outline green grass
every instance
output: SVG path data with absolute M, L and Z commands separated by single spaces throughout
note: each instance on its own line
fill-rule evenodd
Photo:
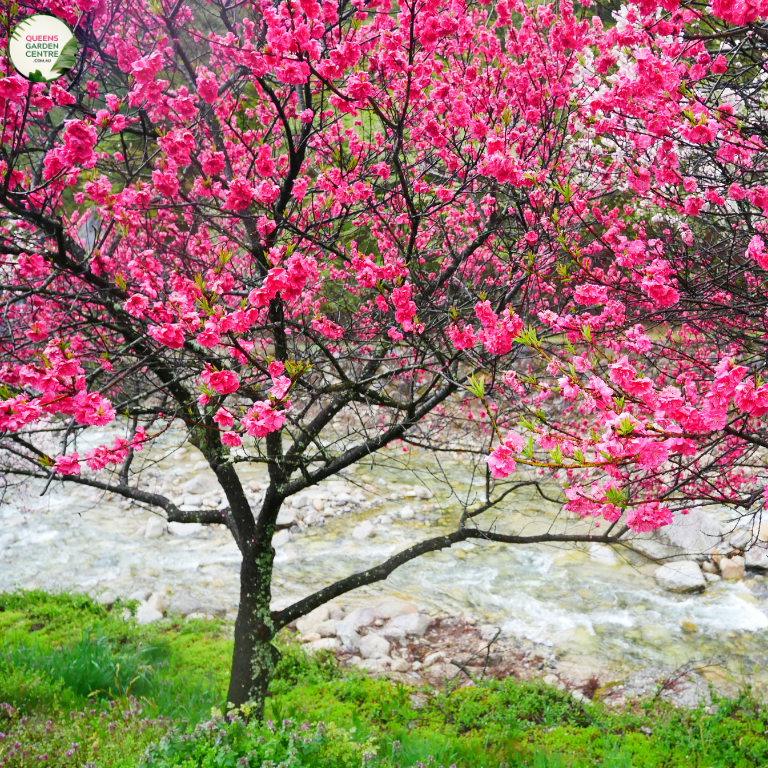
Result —
M 4 768 L 25 768 L 43 765 L 59 768 L 216 768 L 229 766 L 315 768 L 413 768 L 417 766 L 471 768 L 555 768 L 597 766 L 612 768 L 740 768 L 768 766 L 768 709 L 746 691 L 736 700 L 715 699 L 715 712 L 679 710 L 660 702 L 638 702 L 618 713 L 597 703 L 586 705 L 542 682 L 490 681 L 480 685 L 438 692 L 370 679 L 351 670 L 340 670 L 329 653 L 308 658 L 296 643 L 280 641 L 281 657 L 263 725 L 221 718 L 231 652 L 228 627 L 222 622 L 175 622 L 141 628 L 120 619 L 121 604 L 111 612 L 81 596 L 33 592 L 1 595 L 0 703 L 0 765 Z

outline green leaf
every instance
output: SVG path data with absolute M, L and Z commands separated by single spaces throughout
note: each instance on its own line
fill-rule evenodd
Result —
M 485 377 L 481 376 L 475 376 L 474 374 L 468 377 L 468 382 L 467 389 L 476 397 L 482 399 L 485 395 Z
M 51 70 L 52 73 L 64 73 L 74 66 L 78 50 L 77 39 L 73 36 L 62 48 L 56 61 Z

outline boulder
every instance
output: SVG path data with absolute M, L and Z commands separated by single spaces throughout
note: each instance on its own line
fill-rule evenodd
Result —
M 349 614 L 346 618 L 339 622 L 337 629 L 337 634 L 343 632 L 358 632 L 360 628 L 372 625 L 377 618 L 372 608 L 362 608 L 356 610 Z
M 356 526 L 353 530 L 352 537 L 357 540 L 363 540 L 371 537 L 375 535 L 374 525 L 368 521 L 364 521 Z
M 685 560 L 666 564 L 659 567 L 654 574 L 657 582 L 662 588 L 668 591 L 684 593 L 703 591 L 706 587 L 706 581 L 697 563 L 691 560 Z
M 181 488 L 185 493 L 192 494 L 198 494 L 202 495 L 220 490 L 218 483 L 214 477 L 203 474 L 197 474 L 195 477 L 181 484 Z M 205 463 L 207 468 L 207 461 Z
M 281 508 L 275 523 L 279 526 L 290 526 L 298 523 L 299 517 L 297 509 L 286 507 L 285 506 Z
M 151 606 L 147 603 L 140 605 L 136 611 L 135 616 L 136 620 L 139 625 L 147 625 L 158 621 L 163 618 L 163 614 Z
M 303 617 L 296 621 L 296 626 L 298 631 L 303 634 L 314 629 L 315 626 L 327 621 L 330 618 L 328 605 L 324 605 L 315 609 Z
M 385 658 L 390 656 L 390 642 L 381 636 L 374 634 L 370 634 L 361 638 L 359 645 L 360 654 L 364 659 L 375 658 Z
M 647 539 L 640 538 L 636 539 L 632 539 L 630 543 L 631 548 L 648 559 L 655 561 L 664 561 L 679 555 L 680 551 L 674 547 L 652 539 Z
M 359 650 L 360 644 L 362 638 L 358 633 L 347 628 L 341 628 L 341 630 L 337 624 L 336 634 L 341 643 L 343 651 L 355 653 Z
M 756 545 L 746 551 L 745 556 L 745 565 L 747 569 L 762 570 L 768 570 L 768 547 L 761 545 Z
M 277 549 L 289 543 L 292 537 L 290 533 L 287 529 L 283 529 L 274 534 L 272 538 L 272 546 Z
M 187 593 L 179 593 L 171 596 L 167 609 L 168 613 L 180 615 L 186 617 L 195 613 L 200 613 L 203 617 L 207 614 L 212 614 L 224 609 L 215 607 L 201 599 L 195 597 Z
M 395 618 L 399 616 L 418 613 L 417 607 L 413 604 L 404 600 L 394 598 L 386 600 L 373 608 L 373 614 L 376 619 L 384 619 L 386 620 Z
M 159 592 L 153 592 L 147 600 L 145 604 L 162 614 L 164 614 L 168 607 L 168 603 L 165 595 Z
M 378 634 L 391 640 L 396 640 L 401 641 L 406 639 L 406 633 L 404 629 L 400 627 L 395 627 L 384 625 L 378 632 Z
M 753 537 L 750 531 L 742 529 L 737 529 L 729 535 L 728 540 L 731 546 L 736 549 L 743 550 L 748 546 Z
M 341 641 L 336 638 L 322 638 L 305 644 L 304 649 L 311 654 L 321 651 L 335 651 L 341 649 L 342 645 Z
M 144 534 L 146 538 L 160 538 L 166 529 L 166 524 L 165 520 L 155 517 L 151 517 L 147 522 Z
M 591 560 L 608 565 L 616 565 L 618 561 L 616 554 L 610 547 L 598 544 L 592 544 L 588 551 L 589 556 Z
M 404 631 L 406 636 L 419 637 L 423 636 L 429 626 L 432 622 L 432 618 L 426 615 L 417 613 L 415 614 L 407 614 L 396 617 L 388 621 L 384 629 L 400 629 Z
M 708 553 L 721 542 L 721 536 L 722 532 L 720 523 L 700 508 L 692 508 L 686 515 L 679 512 L 675 513 L 671 524 L 661 529 L 662 534 L 671 544 L 680 548 L 690 556 Z
M 330 619 L 314 626 L 313 631 L 317 633 L 322 637 L 335 637 L 337 633 L 337 629 L 338 621 L 336 620 Z
M 195 523 L 190 523 L 172 522 L 167 525 L 168 532 L 174 535 L 184 537 L 192 537 L 202 532 L 204 528 L 203 524 Z
M 745 573 L 745 558 L 740 556 L 736 556 L 732 558 L 722 557 L 720 560 L 720 572 L 724 580 L 743 580 Z

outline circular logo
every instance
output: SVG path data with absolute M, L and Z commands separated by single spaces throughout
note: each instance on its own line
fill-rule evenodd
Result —
M 42 14 L 27 16 L 15 26 L 9 38 L 8 53 L 11 62 L 18 73 L 33 82 L 43 82 L 55 80 L 64 75 L 74 64 L 78 49 L 76 37 L 70 27 L 62 20 L 54 16 Z

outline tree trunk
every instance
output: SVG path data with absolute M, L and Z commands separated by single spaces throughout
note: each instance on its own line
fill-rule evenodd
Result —
M 239 611 L 235 626 L 234 650 L 227 705 L 238 707 L 250 705 L 245 713 L 247 718 L 262 719 L 268 686 L 280 654 L 271 642 L 274 630 L 270 614 L 271 582 L 274 551 L 270 542 L 266 548 L 245 554 L 241 566 Z

